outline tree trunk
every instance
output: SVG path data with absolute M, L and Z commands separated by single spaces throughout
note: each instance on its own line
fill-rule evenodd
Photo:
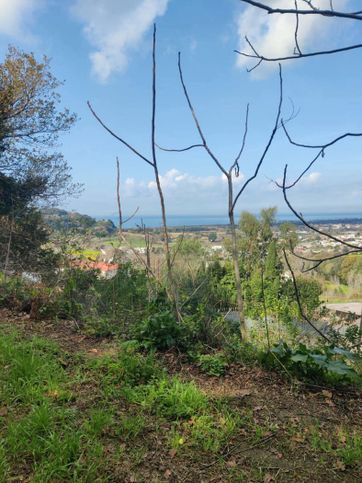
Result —
M 245 322 L 244 306 L 244 302 L 242 292 L 241 280 L 240 273 L 238 252 L 236 228 L 235 224 L 233 204 L 233 194 L 232 175 L 230 174 L 228 178 L 229 209 L 229 219 L 231 232 L 232 244 L 232 256 L 234 272 L 235 283 L 237 299 L 237 303 L 240 320 L 240 332 L 242 340 L 247 340 L 248 338 L 247 330 Z

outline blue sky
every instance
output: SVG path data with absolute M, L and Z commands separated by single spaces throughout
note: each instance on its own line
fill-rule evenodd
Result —
M 177 52 L 182 50 L 184 75 L 194 104 L 209 143 L 226 167 L 232 162 L 241 144 L 246 103 L 250 102 L 250 119 L 247 143 L 240 165 L 242 178 L 253 171 L 272 129 L 278 101 L 278 81 L 275 66 L 262 67 L 249 74 L 245 63 L 232 49 L 244 49 L 244 34 L 248 35 L 260 51 L 268 55 L 290 53 L 294 36 L 293 19 L 287 17 L 274 19 L 236 0 L 11 0 L 0 0 L 0 54 L 2 59 L 9 43 L 40 56 L 44 54 L 51 57 L 52 72 L 66 83 L 61 90 L 63 104 L 79 114 L 80 120 L 70 133 L 63 137 L 61 149 L 72 168 L 75 180 L 84 183 L 84 193 L 77 199 L 68 200 L 63 206 L 92 215 L 108 215 L 116 212 L 115 191 L 115 157 L 121 161 L 123 203 L 125 212 L 131 212 L 138 206 L 140 215 L 159 214 L 159 204 L 153 181 L 152 168 L 136 158 L 101 128 L 91 115 L 86 105 L 88 99 L 106 123 L 146 155 L 150 154 L 151 31 L 153 22 L 158 22 L 158 76 L 157 139 L 159 144 L 169 147 L 183 147 L 200 141 L 181 91 L 177 68 Z M 295 139 L 307 143 L 325 142 L 346 131 L 362 131 L 361 50 L 334 56 L 292 61 L 283 65 L 284 89 L 283 117 L 288 117 L 294 107 L 299 113 L 287 126 Z M 327 152 L 290 196 L 298 210 L 304 212 L 362 212 L 361 157 L 362 138 L 344 141 Z M 226 186 L 221 174 L 201 149 L 180 154 L 159 153 L 160 172 L 170 214 L 226 214 Z M 270 180 L 281 179 L 284 163 L 289 163 L 291 176 L 300 172 L 313 157 L 313 152 L 291 147 L 280 130 L 259 175 L 240 200 L 236 210 L 258 211 L 261 207 L 276 205 L 281 213 L 287 212 L 280 192 Z M 304 51 L 362 42 L 362 29 L 351 21 L 336 21 L 314 18 L 301 21 L 300 40 Z M 350 10 L 359 5 L 360 1 L 338 0 L 338 8 Z M 279 4 L 295 4 L 290 0 L 271 0 Z M 330 2 L 320 0 L 320 5 Z

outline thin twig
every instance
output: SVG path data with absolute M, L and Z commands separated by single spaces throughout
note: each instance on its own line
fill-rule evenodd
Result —
M 117 198 L 117 202 L 119 218 L 119 230 L 122 231 L 123 225 L 123 221 L 121 204 L 120 185 L 120 170 L 119 159 L 120 158 L 116 157 L 117 177 L 116 188 Z
M 306 220 L 304 218 L 301 214 L 297 212 L 290 202 L 287 196 L 287 191 L 286 178 L 288 165 L 285 165 L 284 171 L 282 188 L 284 199 L 286 203 L 289 208 L 298 219 L 306 226 L 315 232 L 319 234 L 335 241 L 343 245 L 356 250 L 361 251 L 362 247 L 345 241 L 329 233 L 319 229 L 312 225 Z
M 311 321 L 304 313 L 304 312 L 301 301 L 299 290 L 294 272 L 291 266 L 285 250 L 283 247 L 283 252 L 285 261 L 292 276 L 292 278 L 296 299 L 300 314 L 304 321 L 305 321 L 324 339 L 328 342 L 330 343 L 330 342 L 329 338 L 314 325 Z
M 235 174 L 238 178 L 240 170 L 239 165 L 239 161 L 244 150 L 246 144 L 246 140 L 248 132 L 249 107 L 249 102 L 247 105 L 245 117 L 244 130 L 241 147 L 236 157 L 234 162 L 231 166 L 229 170 L 229 174 L 231 175 L 232 174 L 232 170 L 235 169 Z
M 294 34 L 295 40 L 295 45 L 297 54 L 301 56 L 303 55 L 299 45 L 298 39 L 299 23 L 298 0 L 295 0 L 296 19 L 296 25 Z

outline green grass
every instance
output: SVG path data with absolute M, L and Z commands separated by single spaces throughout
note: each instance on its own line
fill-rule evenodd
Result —
M 25 404 L 29 404 L 34 401 L 43 401 L 47 394 L 58 390 L 61 384 L 65 379 L 65 374 L 63 368 L 56 359 L 57 348 L 54 344 L 38 338 L 34 338 L 28 341 L 22 341 L 18 339 L 14 332 L 0 337 L 0 367 L 7 369 L 0 372 L 0 403 L 6 403 L 13 402 Z
M 362 435 L 358 434 L 355 432 L 349 433 L 347 429 L 342 428 L 335 434 L 329 434 L 327 435 L 322 433 L 318 426 L 311 431 L 311 444 L 313 449 L 315 450 L 324 452 L 341 461 L 347 466 L 357 467 L 362 465 Z
M 65 481 L 97 481 L 97 475 L 102 464 L 102 444 L 94 437 L 96 434 L 91 423 L 85 424 L 84 417 L 80 417 L 76 408 L 71 408 L 68 404 L 72 397 L 67 385 L 67 377 L 62 365 L 65 355 L 60 352 L 56 345 L 39 338 L 21 340 L 15 333 L 0 335 L 0 407 L 6 408 L 5 415 L 0 420 L 0 481 L 7 481 L 7 476 L 11 474 L 11 468 L 19 469 L 30 465 L 32 469 L 32 481 L 47 482 L 58 480 Z
M 192 383 L 185 383 L 176 378 L 169 378 L 157 362 L 154 355 L 140 353 L 134 344 L 120 344 L 114 353 L 92 358 L 79 354 L 71 357 L 60 350 L 56 344 L 37 337 L 27 339 L 14 332 L 0 331 L 0 408 L 6 408 L 0 420 L 0 482 L 16 476 L 24 469 L 27 474 L 30 470 L 31 481 L 38 482 L 67 481 L 108 481 L 104 453 L 109 438 L 115 438 L 121 441 L 133 441 L 142 435 L 149 424 L 159 425 L 158 418 L 165 418 L 172 421 L 200 415 L 208 409 L 208 398 Z M 80 387 L 91 385 L 95 397 L 87 405 L 77 393 Z M 135 448 L 134 453 L 144 454 L 143 448 Z M 128 409 L 119 413 L 119 404 Z
M 189 437 L 185 436 L 185 440 L 194 448 L 207 452 L 218 452 L 230 439 L 239 429 L 241 425 L 241 417 L 231 412 L 225 412 L 214 415 L 203 415 L 195 417 L 189 425 Z
M 270 415 L 274 408 L 253 410 L 244 399 L 207 395 L 193 382 L 186 382 L 180 377 L 170 376 L 157 359 L 156 354 L 141 352 L 137 343 L 114 343 L 107 353 L 65 353 L 58 345 L 41 338 L 22 335 L 7 327 L 0 326 L 0 483 L 11 481 L 48 482 L 85 482 L 128 481 L 132 475 L 134 481 L 150 481 L 150 457 L 166 463 L 172 469 L 178 465 L 179 475 L 187 467 L 210 468 L 210 473 L 205 473 L 205 482 L 218 474 L 223 481 L 243 481 L 241 475 L 245 473 L 244 481 L 264 481 L 264 469 L 258 477 L 252 475 L 253 460 L 236 471 L 236 467 L 227 466 L 226 454 L 233 449 L 252 447 L 263 441 L 266 435 L 280 431 Z M 319 461 L 339 461 L 356 473 L 362 457 L 362 434 L 337 427 L 329 433 L 316 427 L 314 432 L 305 433 L 312 457 Z M 166 480 L 165 465 L 156 476 L 157 482 Z M 288 432 L 282 442 L 287 449 L 291 438 Z M 214 359 L 205 359 L 214 368 Z M 302 425 L 297 431 L 304 434 Z M 194 472 L 189 480 L 196 478 Z

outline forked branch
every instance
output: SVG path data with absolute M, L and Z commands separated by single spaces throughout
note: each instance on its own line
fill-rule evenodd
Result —
M 264 62 L 273 63 L 319 56 L 330 55 L 352 51 L 362 48 L 362 43 L 359 43 L 331 49 L 317 50 L 310 52 L 302 52 L 299 41 L 300 21 L 300 16 L 319 16 L 331 19 L 336 18 L 353 20 L 358 21 L 362 20 L 362 11 L 346 12 L 335 10 L 331 0 L 329 9 L 321 9 L 316 7 L 311 0 L 300 0 L 309 8 L 299 8 L 298 0 L 294 0 L 294 8 L 280 8 L 271 6 L 266 2 L 262 2 L 251 0 L 240 0 L 245 4 L 255 7 L 271 15 L 294 15 L 296 19 L 296 23 L 294 31 L 294 48 L 291 54 L 278 56 L 268 56 L 263 53 L 258 52 L 256 48 L 246 35 L 245 40 L 251 49 L 248 53 L 247 51 L 233 50 L 238 54 L 244 57 L 257 60 L 253 67 L 246 69 L 250 72 L 258 67 Z

